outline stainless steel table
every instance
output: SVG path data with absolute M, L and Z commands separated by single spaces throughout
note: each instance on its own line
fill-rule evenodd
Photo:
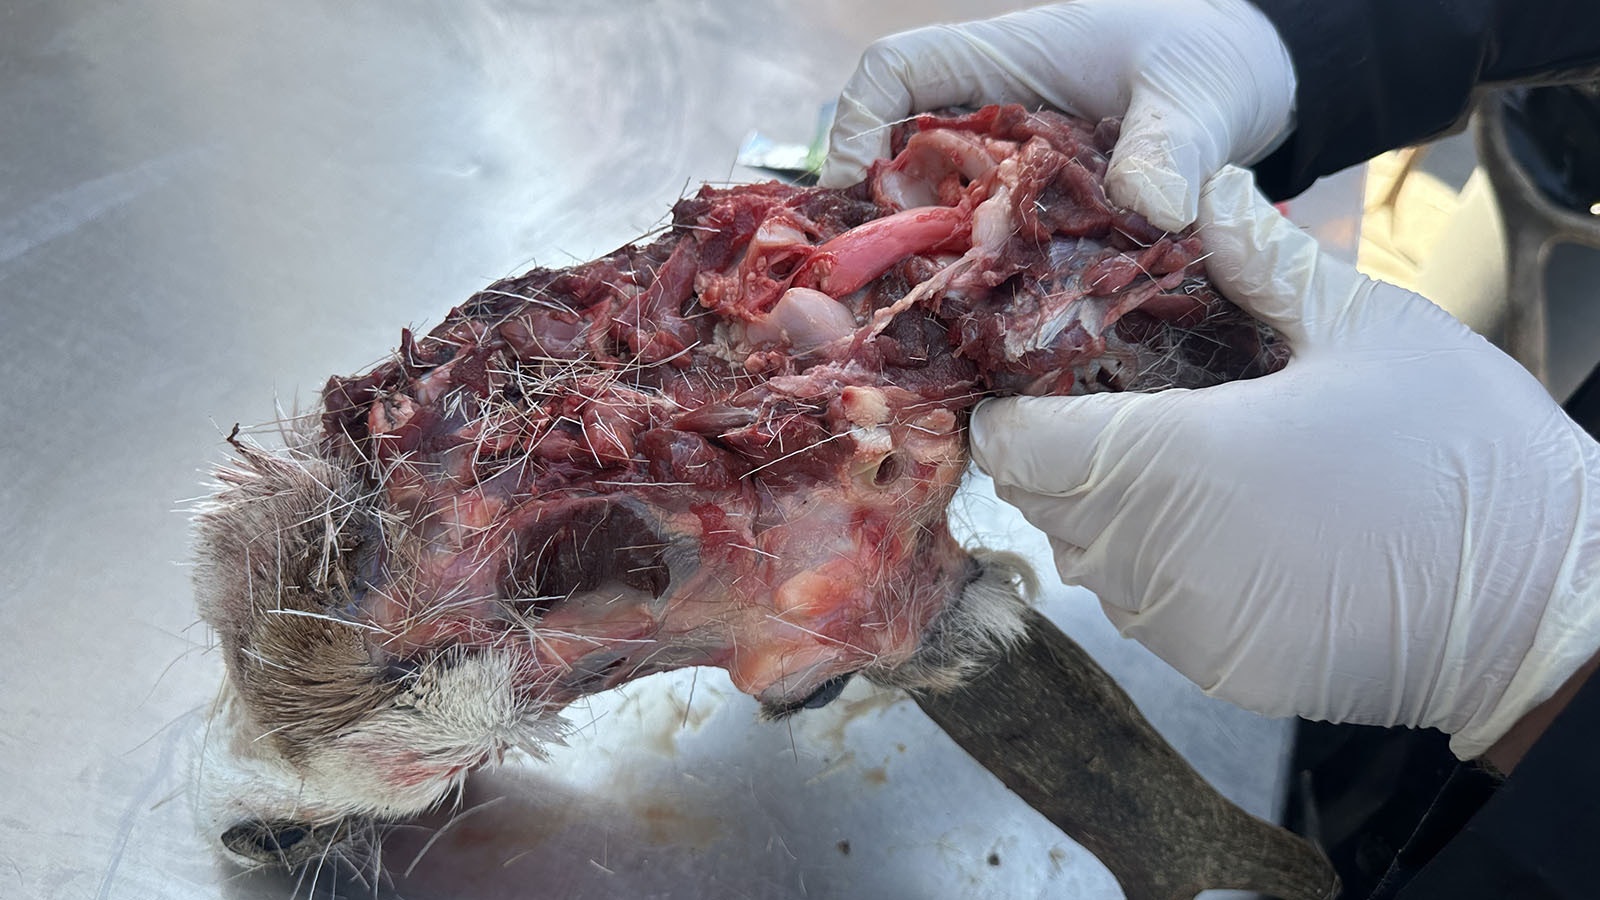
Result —
M 1011 5 L 968 2 L 467 0 L 450 2 L 12 0 L 0 14 L 0 472 L 0 898 L 282 897 L 313 893 L 312 879 L 240 874 L 216 861 L 191 825 L 185 777 L 221 667 L 191 609 L 186 513 L 229 428 L 311 404 L 323 379 L 379 360 L 406 324 L 427 324 L 483 283 L 531 265 L 586 258 L 648 231 L 685 187 L 700 181 L 756 178 L 732 159 L 748 129 L 802 141 L 870 38 L 921 22 L 991 14 Z M 719 671 L 655 677 L 571 711 L 577 733 L 545 763 L 525 761 L 471 780 L 462 810 L 390 833 L 376 889 L 322 872 L 314 892 L 421 898 L 1118 897 L 1106 871 L 971 762 L 901 696 L 856 686 L 834 705 L 784 726 L 762 725 Z M 1043 605 L 1115 673 L 1156 723 L 1223 790 L 1259 814 L 1272 811 L 1287 728 L 1209 700 L 1136 645 L 1116 637 L 1087 593 L 1056 587 Z M 1042 542 L 976 484 L 960 516 L 972 536 L 1025 551 L 1050 571 Z

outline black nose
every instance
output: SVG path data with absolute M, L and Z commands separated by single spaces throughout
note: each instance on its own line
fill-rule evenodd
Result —
M 846 673 L 835 677 L 825 682 L 812 692 L 803 702 L 803 707 L 807 709 L 816 709 L 824 707 L 838 697 L 849 683 L 854 673 Z
M 325 847 L 339 838 L 342 826 L 338 823 L 318 826 L 285 821 L 270 822 L 259 820 L 248 820 L 228 828 L 221 836 L 221 842 L 228 849 L 252 861 L 277 864 L 291 867 L 318 856 Z
M 761 709 L 762 715 L 771 720 L 779 720 L 797 713 L 803 709 L 817 709 L 825 706 L 840 695 L 855 673 L 851 672 L 836 676 L 820 685 L 804 698 L 785 702 L 763 701 Z

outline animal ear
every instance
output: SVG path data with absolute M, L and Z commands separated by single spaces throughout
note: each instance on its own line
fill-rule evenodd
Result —
M 288 450 L 289 456 L 269 451 L 254 440 L 241 435 L 241 426 L 235 423 L 225 439 L 234 452 L 231 464 L 218 465 L 215 470 L 216 477 L 226 486 L 241 486 L 263 478 L 287 475 L 295 468 L 293 445 Z
M 227 439 L 235 453 L 225 462 L 216 464 L 213 468 L 213 474 L 224 488 L 241 488 L 256 482 L 271 469 L 270 455 L 258 446 L 237 437 L 238 425 Z
M 935 617 L 912 656 L 895 667 L 868 667 L 860 673 L 879 685 L 937 692 L 953 690 L 993 658 L 1021 640 L 1027 628 L 1023 614 L 1038 592 L 1038 580 L 1024 560 L 1016 554 L 979 550 L 971 555 L 976 571 L 957 596 Z

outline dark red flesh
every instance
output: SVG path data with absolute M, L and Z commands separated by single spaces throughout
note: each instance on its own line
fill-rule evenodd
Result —
M 972 563 L 946 530 L 945 511 L 965 467 L 965 415 L 983 396 L 1196 387 L 1272 371 L 1285 357 L 1273 335 L 1216 294 L 1205 279 L 1196 236 L 1164 234 L 1135 214 L 1109 206 L 1101 186 L 1115 127 L 1007 105 L 953 117 L 923 116 L 896 134 L 894 159 L 877 164 L 865 183 L 845 191 L 763 184 L 703 189 L 675 205 L 672 228 L 656 239 L 565 270 L 537 269 L 479 291 L 424 337 L 405 332 L 395 358 L 362 376 L 332 379 L 324 391 L 323 452 L 359 467 L 388 518 L 363 591 L 347 613 L 375 626 L 374 655 L 387 660 L 487 644 L 517 649 L 519 689 L 554 706 L 649 673 L 689 665 L 723 666 L 740 689 L 781 705 L 804 697 L 843 672 L 891 668 L 912 656 L 931 622 L 972 577 Z

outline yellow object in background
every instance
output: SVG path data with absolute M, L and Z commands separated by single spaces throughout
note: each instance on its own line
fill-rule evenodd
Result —
M 1460 204 L 1458 194 L 1440 179 L 1416 165 L 1428 148 L 1424 146 L 1387 152 L 1368 162 L 1361 233 L 1356 266 L 1367 275 L 1416 291 L 1419 271 L 1434 250 Z

